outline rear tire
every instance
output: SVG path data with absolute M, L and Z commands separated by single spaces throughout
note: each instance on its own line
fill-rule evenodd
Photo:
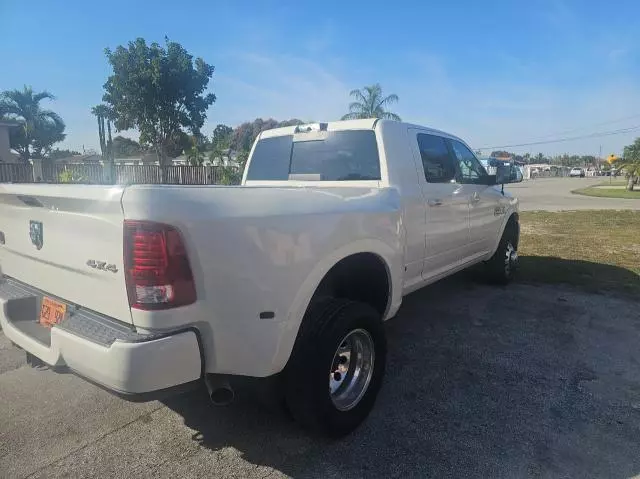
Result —
M 506 227 L 496 251 L 492 257 L 485 263 L 487 281 L 495 284 L 504 285 L 508 284 L 513 278 L 518 266 L 518 228 L 516 223 L 509 222 Z
M 290 359 L 285 371 L 285 397 L 287 406 L 294 419 L 306 429 L 327 436 L 337 438 L 350 433 L 364 421 L 373 407 L 383 379 L 386 360 L 386 341 L 383 323 L 379 313 L 367 304 L 342 299 L 322 298 L 312 303 L 306 314 Z

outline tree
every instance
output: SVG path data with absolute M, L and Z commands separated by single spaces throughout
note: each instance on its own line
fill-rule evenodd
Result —
M 234 131 L 233 128 L 223 124 L 218 124 L 215 128 L 212 135 L 211 146 L 212 150 L 209 155 L 209 160 L 213 163 L 222 159 L 226 156 L 228 159 L 229 155 Z
M 394 94 L 384 97 L 380 84 L 375 84 L 370 86 L 366 86 L 361 90 L 357 89 L 350 91 L 350 96 L 357 100 L 349 104 L 349 113 L 343 116 L 342 120 L 373 118 L 389 119 L 401 122 L 401 118 L 397 114 L 387 111 L 387 107 L 399 101 L 398 95 Z
M 44 100 L 54 100 L 55 98 L 52 94 L 46 91 L 35 93 L 31 87 L 24 86 L 22 90 L 17 89 L 5 91 L 0 95 L 0 111 L 3 117 L 21 123 L 21 127 L 12 129 L 10 136 L 11 147 L 18 152 L 22 161 L 26 162 L 31 158 L 41 158 L 52 149 L 53 144 L 64 140 L 66 136 L 64 133 L 65 125 L 60 116 L 54 112 L 40 107 L 40 102 Z
M 137 142 L 129 138 L 118 135 L 113 138 L 113 152 L 114 158 L 129 158 L 136 157 L 140 155 L 142 151 L 141 145 Z
M 628 179 L 626 189 L 633 192 L 636 179 L 636 177 L 640 176 L 640 138 L 637 138 L 632 145 L 625 146 L 623 157 L 613 161 L 613 165 L 618 169 L 624 169 Z
M 205 153 L 208 143 L 205 136 L 201 135 L 189 135 L 190 146 L 185 152 L 190 165 L 193 166 L 201 166 L 205 159 Z
M 139 129 L 141 142 L 150 144 L 155 150 L 161 165 L 167 165 L 168 150 L 174 149 L 185 129 L 196 135 L 202 127 L 206 118 L 206 111 L 216 98 L 212 93 L 204 94 L 215 68 L 200 58 L 195 59 L 178 43 L 172 42 L 165 38 L 166 49 L 156 43 L 147 44 L 144 39 L 139 38 L 125 47 L 120 45 L 113 51 L 106 48 L 105 52 L 113 71 L 104 86 L 105 92 L 103 100 L 113 107 L 116 129 L 120 131 L 135 128 Z
M 251 122 L 247 122 L 240 125 L 234 129 L 233 136 L 231 142 L 231 149 L 238 151 L 249 151 L 258 135 L 263 131 L 278 127 L 279 123 L 272 118 L 265 120 L 258 118 Z
M 166 159 L 175 158 L 181 155 L 189 149 L 192 145 L 191 138 L 188 134 L 181 130 L 176 130 L 167 140 L 165 149 Z M 149 145 L 153 148 L 153 144 L 149 143 L 141 134 L 141 143 Z
M 595 156 L 593 155 L 582 155 L 579 160 L 581 164 L 582 165 L 586 167 L 587 166 L 593 166 L 597 165 L 597 160 Z
M 272 118 L 265 120 L 258 118 L 251 122 L 247 122 L 240 125 L 234 129 L 230 144 L 230 148 L 235 151 L 244 151 L 249 152 L 256 139 L 261 132 L 274 128 L 304 124 L 304 122 L 298 119 L 292 119 L 280 122 Z
M 496 150 L 491 152 L 490 157 L 495 158 L 511 158 L 515 156 L 515 154 L 507 151 L 501 150 Z
M 106 172 L 107 182 L 111 182 L 113 178 L 113 168 L 114 164 L 113 145 L 111 133 L 111 123 L 114 118 L 114 111 L 109 105 L 103 104 L 99 104 L 92 108 L 91 112 L 97 117 L 98 122 L 99 138 L 103 163 L 107 166 Z M 107 131 L 107 135 L 105 135 L 105 121 L 106 119 Z
M 218 124 L 215 128 L 212 135 L 212 141 L 211 141 L 214 151 L 218 150 L 218 151 L 230 148 L 231 141 L 233 132 L 233 128 L 223 124 Z
M 97 117 L 99 138 L 102 157 L 109 160 L 109 146 L 111 143 L 111 131 L 110 125 L 112 114 L 108 105 L 102 104 L 94 106 L 91 110 L 92 114 Z M 109 138 L 106 137 L 105 124 L 105 118 L 109 126 Z
M 286 120 L 278 123 L 277 127 L 282 127 L 295 126 L 304 124 L 306 123 L 301 120 L 297 119 L 293 118 L 295 119 Z M 311 122 L 306 122 L 309 123 Z
M 64 140 L 66 136 L 63 132 L 64 130 L 64 124 L 60 125 L 56 123 L 46 122 L 39 126 L 37 133 L 32 142 L 32 153 L 30 157 L 40 159 L 45 158 L 51 151 L 53 145 Z
M 60 149 L 56 148 L 49 152 L 47 156 L 47 158 L 54 160 L 58 159 L 67 158 L 73 156 L 81 155 L 81 153 L 77 151 L 65 149 Z

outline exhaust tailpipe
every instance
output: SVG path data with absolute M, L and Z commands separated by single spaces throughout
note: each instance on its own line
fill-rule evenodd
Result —
M 227 406 L 231 404 L 235 398 L 235 394 L 227 379 L 221 378 L 213 375 L 211 376 L 207 376 L 205 381 L 212 404 L 216 406 Z

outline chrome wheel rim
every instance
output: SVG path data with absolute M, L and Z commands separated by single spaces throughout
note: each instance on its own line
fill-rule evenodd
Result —
M 518 259 L 518 255 L 517 251 L 513 245 L 510 241 L 508 241 L 506 247 L 505 257 L 504 261 L 505 267 L 505 272 L 507 276 L 511 275 L 517 264 Z
M 365 394 L 367 390 L 373 374 L 375 357 L 374 343 L 370 333 L 363 329 L 356 329 L 347 334 L 342 340 L 334 355 L 329 372 L 329 389 L 332 402 L 339 411 L 346 411 L 355 407 Z

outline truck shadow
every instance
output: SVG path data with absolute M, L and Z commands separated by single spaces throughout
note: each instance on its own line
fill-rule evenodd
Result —
M 385 382 L 375 408 L 368 420 L 353 435 L 335 442 L 308 436 L 283 414 L 275 414 L 244 400 L 222 409 L 211 406 L 203 391 L 168 399 L 164 404 L 183 417 L 186 425 L 194 430 L 193 440 L 212 451 L 232 447 L 249 463 L 269 467 L 295 477 L 464 477 L 579 476 L 630 477 L 640 472 L 640 408 L 622 407 L 640 392 L 640 370 L 632 352 L 640 334 L 637 318 L 638 304 L 623 298 L 594 295 L 566 287 L 525 285 L 497 288 L 479 284 L 468 272 L 443 281 L 407 297 L 398 316 L 387 323 L 389 354 Z M 581 267 L 563 260 L 543 258 L 538 266 L 558 268 Z M 633 271 L 606 271 L 607 278 L 616 273 L 632 280 Z M 533 258 L 526 267 L 537 268 Z
M 640 275 L 630 270 L 621 267 L 605 264 L 579 260 L 565 260 L 553 257 L 531 256 L 521 256 L 519 276 L 520 280 L 532 283 L 547 283 L 551 281 L 556 284 L 567 284 L 579 287 L 590 292 L 610 294 L 640 294 Z

